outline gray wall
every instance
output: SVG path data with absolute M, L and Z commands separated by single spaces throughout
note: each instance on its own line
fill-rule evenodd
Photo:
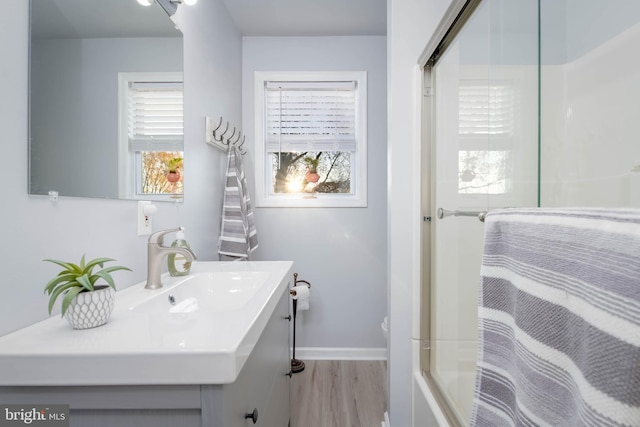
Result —
M 136 233 L 136 202 L 120 200 L 61 198 L 55 203 L 49 201 L 47 196 L 27 196 L 27 170 L 28 15 L 29 3 L 25 0 L 4 0 L 4 12 L 0 17 L 0 37 L 11 42 L 0 44 L 0 112 L 0 126 L 3 130 L 4 173 L 12 178 L 5 180 L 0 218 L 5 244 L 0 247 L 0 261 L 2 297 L 0 301 L 0 336 L 48 317 L 47 299 L 43 292 L 44 285 L 57 271 L 55 267 L 42 262 L 43 258 L 78 259 L 84 252 L 89 257 L 105 256 L 114 258 L 132 268 L 133 272 L 116 272 L 115 277 L 121 289 L 143 280 L 146 274 L 146 237 L 138 237 Z M 154 230 L 182 225 L 186 226 L 189 240 L 202 260 L 216 259 L 216 239 L 219 231 L 223 157 L 223 153 L 204 144 L 204 115 L 223 115 L 234 123 L 241 119 L 241 36 L 232 24 L 222 0 L 202 0 L 195 6 L 181 8 L 176 18 L 184 33 L 185 123 L 185 160 L 189 173 L 185 178 L 185 204 L 158 203 L 159 211 L 154 217 Z
M 319 352 L 328 356 L 345 348 L 359 348 L 363 357 L 373 354 L 363 349 L 372 348 L 382 349 L 385 345 L 380 326 L 386 312 L 386 236 L 387 158 L 386 135 L 386 37 L 245 37 L 243 43 L 243 125 L 249 141 L 253 141 L 254 105 L 254 71 L 367 71 L 368 87 L 368 208 L 257 208 L 255 214 L 260 243 L 255 258 L 268 260 L 289 259 L 295 261 L 295 270 L 301 278 L 312 282 L 311 310 L 299 314 L 297 322 L 297 347 L 323 348 Z M 253 165 L 252 154 L 255 149 L 251 143 L 246 159 L 249 165 Z M 253 177 L 250 166 L 246 168 L 250 183 Z

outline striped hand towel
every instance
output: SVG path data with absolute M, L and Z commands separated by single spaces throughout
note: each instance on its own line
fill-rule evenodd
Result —
M 624 209 L 577 209 L 510 209 L 491 212 L 486 218 L 485 243 L 481 274 L 478 368 L 471 426 L 640 426 L 640 210 Z
M 237 147 L 230 147 L 229 150 L 223 202 L 221 231 L 219 236 L 218 251 L 221 259 L 249 259 L 251 254 L 258 246 L 257 234 L 253 214 L 253 210 L 250 200 L 241 161 L 241 155 Z

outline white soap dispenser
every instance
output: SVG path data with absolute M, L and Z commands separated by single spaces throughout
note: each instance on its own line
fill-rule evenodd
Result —
M 191 262 L 186 259 L 184 255 L 176 253 L 172 253 L 167 256 L 168 268 L 169 272 L 171 276 L 183 276 L 189 274 L 191 267 Z M 179 247 L 190 248 L 189 245 L 185 239 L 185 235 L 183 231 L 178 231 L 176 234 L 176 239 L 172 242 L 171 247 Z

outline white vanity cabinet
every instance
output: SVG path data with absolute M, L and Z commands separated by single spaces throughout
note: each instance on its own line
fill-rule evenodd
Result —
M 229 384 L 101 385 L 73 386 L 0 386 L 0 403 L 5 404 L 70 404 L 70 426 L 77 427 L 143 427 L 251 427 L 287 427 L 289 422 L 289 394 L 290 366 L 289 343 L 289 297 L 288 286 L 281 286 L 278 290 L 279 296 L 273 295 L 278 301 L 257 342 L 251 351 L 236 380 Z M 244 415 L 250 413 L 256 409 L 258 416 L 256 423 Z M 56 365 L 41 367 L 45 370 L 56 370 Z
M 289 302 L 287 289 L 282 296 L 257 345 L 234 383 L 225 385 L 202 385 L 201 390 L 203 406 L 203 426 L 244 427 L 248 426 L 273 427 L 287 427 L 289 420 L 289 391 L 290 369 L 289 342 Z M 244 418 L 248 414 L 252 413 L 257 410 L 257 422 Z M 222 413 L 222 420 L 217 416 Z

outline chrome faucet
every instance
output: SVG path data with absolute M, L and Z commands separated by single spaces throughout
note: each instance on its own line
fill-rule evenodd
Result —
M 163 241 L 164 235 L 175 232 L 182 231 L 184 227 L 179 227 L 175 229 L 163 230 L 154 233 L 150 235 L 147 245 L 148 256 L 147 281 L 144 289 L 157 289 L 162 288 L 161 278 L 162 262 L 165 256 L 172 253 L 180 254 L 184 256 L 188 262 L 193 262 L 197 258 L 194 252 L 188 248 L 182 247 L 169 247 L 163 245 Z

